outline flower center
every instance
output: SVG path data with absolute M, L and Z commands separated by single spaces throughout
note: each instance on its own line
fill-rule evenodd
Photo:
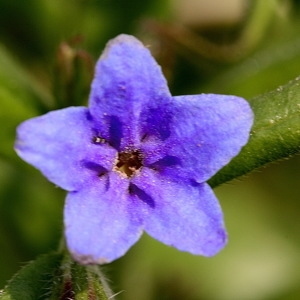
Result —
M 115 167 L 117 171 L 123 174 L 127 177 L 132 177 L 142 166 L 142 155 L 140 151 L 136 150 L 134 151 L 127 151 L 118 153 L 118 158 Z

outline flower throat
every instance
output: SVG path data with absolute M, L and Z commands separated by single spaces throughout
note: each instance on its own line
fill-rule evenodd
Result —
M 136 150 L 132 151 L 126 151 L 118 153 L 118 157 L 116 165 L 116 170 L 121 173 L 125 175 L 127 176 L 125 177 L 131 177 L 143 166 L 142 161 L 142 156 L 140 151 Z

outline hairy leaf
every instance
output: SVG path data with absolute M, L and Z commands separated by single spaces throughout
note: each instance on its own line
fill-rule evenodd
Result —
M 265 94 L 260 95 L 249 101 L 255 115 L 255 119 L 249 142 L 242 150 L 238 156 L 234 158 L 231 162 L 216 174 L 208 183 L 213 187 L 245 174 L 270 162 L 290 157 L 300 151 L 300 77 L 298 77 L 284 86 L 280 87 L 275 90 Z
M 0 294 L 0 300 L 30 300 L 47 299 L 51 290 L 49 289 L 53 283 L 57 270 L 59 267 L 62 257 L 62 255 L 56 254 L 51 254 L 49 255 L 45 255 L 30 263 L 26 266 L 16 275 L 12 279 L 9 283 L 5 288 L 2 294 Z

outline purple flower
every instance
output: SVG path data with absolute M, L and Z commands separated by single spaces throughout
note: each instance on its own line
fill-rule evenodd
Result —
M 247 141 L 253 120 L 252 112 L 247 102 L 240 97 L 209 94 L 172 97 L 159 67 L 145 47 L 133 36 L 121 35 L 110 41 L 98 62 L 89 100 L 89 107 L 71 107 L 51 112 L 24 122 L 19 126 L 16 150 L 20 157 L 40 170 L 48 179 L 68 192 L 64 213 L 65 235 L 68 248 L 74 258 L 82 264 L 97 263 L 107 263 L 122 256 L 140 237 L 143 231 L 166 244 L 197 255 L 212 256 L 225 246 L 227 238 L 221 209 L 211 188 L 205 182 L 236 155 Z

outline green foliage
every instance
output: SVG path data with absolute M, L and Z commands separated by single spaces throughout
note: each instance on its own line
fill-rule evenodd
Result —
M 38 300 L 47 299 L 51 293 L 51 289 L 50 288 L 58 274 L 59 267 L 62 259 L 62 255 L 56 254 L 48 254 L 41 257 L 35 261 L 30 263 L 21 270 L 18 274 L 13 277 L 3 292 L 0 296 L 0 300 Z
M 39 257 L 36 261 L 31 262 L 12 278 L 0 295 L 0 300 L 42 300 L 46 299 L 53 300 L 62 299 L 87 300 L 92 299 L 107 300 L 111 293 L 106 284 L 100 271 L 98 266 L 82 266 L 73 261 L 68 254 L 62 254 L 54 253 Z
M 274 91 L 255 97 L 250 101 L 255 117 L 255 121 L 252 130 L 249 142 L 242 150 L 240 154 L 236 157 L 216 175 L 208 182 L 213 186 L 215 186 L 245 174 L 270 162 L 289 157 L 294 154 L 300 152 L 300 78 L 297 78 L 286 85 L 278 88 Z

